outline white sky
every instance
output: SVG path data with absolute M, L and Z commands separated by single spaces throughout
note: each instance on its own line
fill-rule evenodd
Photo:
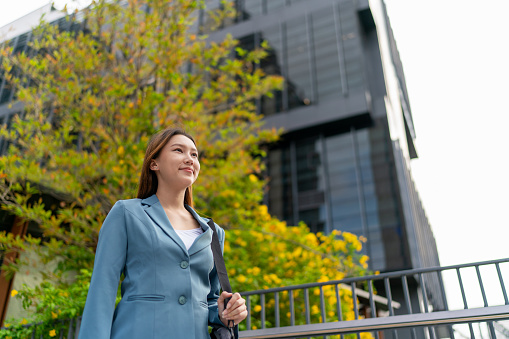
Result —
M 509 219 L 507 215 L 509 199 L 509 162 L 507 149 L 509 145 L 509 109 L 507 103 L 509 88 L 509 30 L 506 17 L 509 13 L 509 0 L 428 0 L 424 1 L 406 0 L 385 0 L 404 67 L 417 136 L 417 150 L 420 158 L 413 160 L 412 169 L 414 178 L 436 238 L 441 264 L 448 265 L 509 257 Z M 47 3 L 47 0 L 0 0 L 0 27 L 25 14 Z M 64 0 L 56 1 L 57 7 L 61 8 Z
M 412 164 L 413 175 L 437 241 L 441 263 L 445 265 L 509 257 L 509 219 L 507 215 L 509 199 L 509 164 L 507 148 L 509 144 L 509 110 L 506 100 L 509 90 L 509 54 L 507 16 L 509 12 L 509 0 L 431 0 L 423 1 L 401 0 L 385 0 L 402 60 L 416 129 L 418 157 Z

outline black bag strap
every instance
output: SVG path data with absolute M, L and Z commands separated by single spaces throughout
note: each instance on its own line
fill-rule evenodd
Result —
M 211 218 L 208 222 L 209 227 L 213 230 L 212 240 L 211 247 L 213 254 L 214 261 L 219 280 L 222 290 L 227 292 L 232 293 L 232 291 L 227 272 L 224 260 L 222 253 L 216 228 L 214 223 Z
M 213 230 L 211 247 L 213 254 L 214 261 L 218 277 L 220 284 L 222 290 L 227 292 L 232 293 L 232 291 L 227 272 L 219 241 L 218 234 L 214 223 L 211 217 L 208 222 L 208 226 Z M 228 325 L 230 328 L 233 327 L 233 320 L 228 321 Z M 224 300 L 224 305 L 225 309 L 230 298 Z M 232 323 L 230 326 L 230 322 Z

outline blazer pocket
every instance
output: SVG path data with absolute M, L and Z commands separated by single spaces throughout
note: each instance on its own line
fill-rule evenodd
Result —
M 145 294 L 147 295 L 132 295 L 127 298 L 127 301 L 147 301 L 154 302 L 163 301 L 165 300 L 165 296 L 163 295 Z
M 208 309 L 208 303 L 201 301 L 199 301 L 199 305 L 204 308 Z

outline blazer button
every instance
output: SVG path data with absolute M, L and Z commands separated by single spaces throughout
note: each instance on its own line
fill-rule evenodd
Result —
M 187 298 L 184 296 L 180 296 L 178 300 L 179 302 L 179 304 L 183 305 L 187 302 Z
M 189 265 L 188 261 L 183 260 L 182 262 L 181 260 L 180 266 L 182 269 L 186 269 Z

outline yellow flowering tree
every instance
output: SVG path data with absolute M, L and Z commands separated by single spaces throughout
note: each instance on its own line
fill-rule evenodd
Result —
M 333 280 L 340 280 L 347 277 L 366 275 L 368 257 L 362 254 L 362 245 L 366 239 L 347 232 L 335 231 L 328 235 L 310 232 L 306 225 L 291 226 L 269 215 L 266 206 L 261 205 L 253 213 L 253 218 L 229 229 L 225 245 L 225 258 L 233 289 L 237 291 L 250 291 L 315 282 L 325 282 Z M 326 314 L 329 321 L 337 321 L 336 306 L 336 293 L 333 286 L 325 286 L 323 290 L 325 301 Z M 340 289 L 343 320 L 353 320 L 354 316 L 351 289 Z M 305 324 L 304 296 L 301 290 L 296 290 L 294 294 L 295 302 L 295 324 Z M 310 291 L 311 321 L 317 323 L 322 321 L 319 306 L 320 289 L 316 288 Z M 282 293 L 279 302 L 281 327 L 290 324 L 289 297 L 287 293 Z M 251 298 L 251 310 L 253 329 L 259 328 L 261 324 L 260 312 L 261 306 L 259 298 Z M 273 295 L 268 295 L 265 303 L 267 316 L 266 321 L 267 326 L 273 325 L 275 301 Z M 245 329 L 245 324 L 241 324 L 241 329 Z M 363 337 L 370 338 L 366 333 Z

